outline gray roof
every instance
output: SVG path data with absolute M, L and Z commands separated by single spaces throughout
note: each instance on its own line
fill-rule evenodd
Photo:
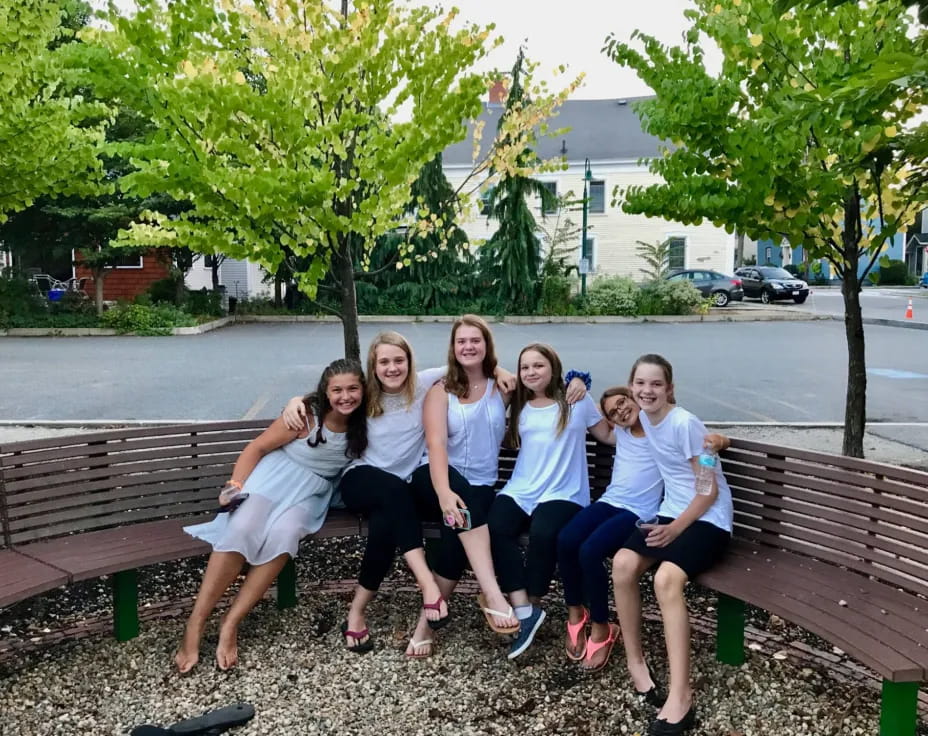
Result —
M 558 113 L 548 121 L 551 131 L 564 127 L 571 129 L 558 137 L 540 136 L 534 149 L 541 158 L 548 159 L 564 154 L 568 161 L 584 161 L 587 157 L 592 161 L 635 160 L 659 155 L 659 139 L 644 132 L 639 119 L 634 110 L 634 103 L 650 97 L 592 100 L 567 100 L 559 109 Z M 445 165 L 468 165 L 472 162 L 473 146 L 470 132 L 467 139 L 446 149 L 442 158 Z M 492 140 L 504 106 L 485 103 L 480 119 L 486 121 L 482 139 L 483 153 Z

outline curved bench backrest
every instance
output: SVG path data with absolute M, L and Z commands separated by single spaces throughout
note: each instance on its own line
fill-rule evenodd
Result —
M 118 430 L 0 445 L 0 499 L 3 522 L 3 544 L 8 546 L 90 530 L 201 513 L 215 507 L 219 488 L 230 475 L 233 464 L 244 446 L 269 424 L 269 420 L 258 420 Z
M 724 471 L 732 490 L 735 509 L 735 535 L 747 540 L 798 553 L 854 570 L 909 592 L 928 596 L 928 473 L 865 460 L 743 440 L 733 439 L 731 448 L 722 454 Z

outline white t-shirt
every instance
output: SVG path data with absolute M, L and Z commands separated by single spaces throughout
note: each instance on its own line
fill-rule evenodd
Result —
M 615 507 L 626 509 L 633 512 L 641 519 L 650 519 L 656 515 L 660 506 L 664 486 L 660 471 L 651 450 L 649 441 L 646 436 L 635 437 L 628 428 L 615 427 L 616 449 L 611 482 L 599 500 Z
M 462 404 L 454 394 L 448 394 L 447 427 L 448 435 L 447 444 L 448 464 L 456 469 L 471 485 L 490 486 L 495 484 L 498 478 L 499 452 L 505 431 L 506 419 L 506 407 L 493 379 L 489 379 L 484 394 L 477 402 Z M 422 462 L 428 462 L 427 455 Z
M 659 424 L 652 426 L 645 412 L 640 412 L 640 419 L 664 482 L 664 497 L 659 510 L 661 517 L 678 518 L 695 498 L 695 474 L 689 459 L 701 453 L 707 431 L 705 425 L 695 416 L 681 407 L 674 407 Z M 730 489 L 724 476 L 720 462 L 716 468 L 718 495 L 714 503 L 699 519 L 729 532 L 732 530 L 733 507 Z
M 557 429 L 560 408 L 556 403 L 544 408 L 536 408 L 528 404 L 522 409 L 519 419 L 519 428 L 521 444 L 511 478 L 500 492 L 511 497 L 525 513 L 531 514 L 540 503 L 557 500 L 570 501 L 586 507 L 590 502 L 589 479 L 585 440 L 587 428 L 598 423 L 602 418 L 594 401 L 588 396 L 570 408 L 569 422 L 558 436 Z
M 422 407 L 426 393 L 436 381 L 440 380 L 446 369 L 442 367 L 423 370 L 417 373 L 414 400 L 407 406 L 405 396 L 401 394 L 382 394 L 384 413 L 377 417 L 367 419 L 367 429 L 368 445 L 362 457 L 352 462 L 347 471 L 364 464 L 379 468 L 406 480 L 419 465 L 425 449 L 425 438 L 422 417 Z

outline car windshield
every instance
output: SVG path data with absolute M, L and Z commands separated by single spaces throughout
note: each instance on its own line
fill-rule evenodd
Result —
M 763 268 L 760 269 L 763 276 L 768 279 L 794 279 L 797 278 L 784 269 L 780 268 Z

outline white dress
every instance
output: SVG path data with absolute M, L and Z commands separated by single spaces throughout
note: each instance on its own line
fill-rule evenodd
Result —
M 265 564 L 283 553 L 295 558 L 301 537 L 317 532 L 323 524 L 333 495 L 334 481 L 351 460 L 346 456 L 347 434 L 331 432 L 323 424 L 323 436 L 326 441 L 314 447 L 309 447 L 305 438 L 298 438 L 269 453 L 260 460 L 242 487 L 250 495 L 234 512 L 217 514 L 215 520 L 183 528 L 187 533 L 212 545 L 215 551 L 241 553 L 251 565 Z M 315 426 L 310 436 L 315 437 Z

